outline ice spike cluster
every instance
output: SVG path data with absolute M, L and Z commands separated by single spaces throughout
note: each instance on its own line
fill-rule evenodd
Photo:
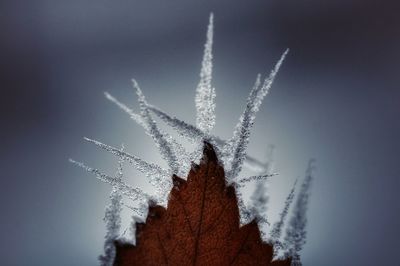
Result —
M 211 14 L 209 20 L 200 75 L 200 80 L 196 89 L 195 103 L 196 111 L 196 125 L 191 124 L 168 114 L 154 105 L 148 103 L 137 81 L 132 79 L 133 86 L 138 97 L 139 114 L 106 91 L 104 96 L 123 111 L 152 138 L 161 156 L 167 163 L 168 167 L 164 169 L 158 165 L 144 160 L 125 151 L 90 138 L 83 138 L 88 142 L 116 156 L 119 162 L 118 174 L 114 177 L 110 176 L 97 169 L 89 167 L 83 163 L 70 159 L 72 163 L 95 175 L 98 179 L 111 185 L 110 204 L 106 209 L 104 220 L 106 224 L 107 232 L 105 237 L 104 254 L 99 257 L 101 265 L 111 265 L 115 254 L 113 242 L 120 235 L 121 213 L 123 196 L 134 202 L 138 203 L 139 208 L 128 206 L 141 221 L 145 220 L 149 203 L 166 206 L 169 192 L 173 186 L 171 176 L 175 174 L 182 177 L 186 176 L 190 169 L 192 161 L 199 161 L 203 148 L 204 140 L 213 145 L 226 173 L 226 183 L 236 188 L 241 224 L 246 224 L 255 219 L 260 223 L 269 224 L 265 214 L 268 200 L 266 182 L 269 177 L 276 175 L 270 168 L 271 161 L 262 162 L 248 155 L 246 151 L 250 140 L 250 132 L 263 100 L 270 90 L 274 80 L 289 50 L 285 50 L 270 73 L 264 79 L 259 73 L 255 82 L 249 93 L 245 107 L 234 129 L 232 137 L 226 140 L 212 134 L 211 132 L 216 122 L 215 109 L 216 89 L 212 87 L 213 51 L 213 14 Z M 290 256 L 294 259 L 292 265 L 300 265 L 299 253 L 305 242 L 306 213 L 310 186 L 312 179 L 312 167 L 310 163 L 305 180 L 301 187 L 296 203 L 293 209 L 293 216 L 287 225 L 286 235 L 282 241 L 281 236 L 290 207 L 295 197 L 296 181 L 287 198 L 279 219 L 271 227 L 269 239 L 264 235 L 264 240 L 273 243 L 277 250 L 274 255 L 278 256 L 280 250 L 284 250 L 284 256 Z M 123 181 L 122 162 L 127 162 L 147 177 L 150 184 L 154 186 L 154 193 L 148 194 L 138 187 L 133 186 Z M 153 116 L 157 117 L 181 136 L 197 146 L 194 151 L 189 152 L 175 139 L 159 127 Z M 240 188 L 250 182 L 256 182 L 256 187 L 249 206 L 245 205 Z M 240 173 L 243 165 L 261 174 L 243 178 Z

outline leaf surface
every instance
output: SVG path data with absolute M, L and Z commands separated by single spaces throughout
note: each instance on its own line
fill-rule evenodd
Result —
M 255 220 L 244 226 L 239 226 L 239 213 L 234 186 L 226 186 L 224 170 L 219 163 L 213 147 L 205 142 L 203 156 L 199 166 L 194 164 L 186 180 L 174 175 L 173 180 L 174 185 L 170 193 L 167 209 L 157 205 L 149 207 L 149 213 L 145 224 L 137 224 L 136 237 L 136 246 L 116 242 L 116 255 L 114 265 L 120 266 L 143 265 L 216 265 L 220 266 L 229 265 L 259 265 L 290 266 L 290 259 L 282 261 L 272 261 L 273 247 L 266 243 L 262 242 L 259 229 Z

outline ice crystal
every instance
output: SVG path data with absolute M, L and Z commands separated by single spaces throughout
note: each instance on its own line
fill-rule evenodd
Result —
M 211 13 L 207 32 L 207 39 L 205 45 L 199 83 L 197 87 L 195 100 L 197 112 L 195 126 L 170 116 L 153 105 L 148 104 L 137 82 L 133 79 L 133 86 L 136 90 L 140 107 L 140 114 L 136 113 L 126 105 L 122 103 L 109 93 L 105 92 L 106 98 L 115 104 L 126 113 L 138 124 L 143 127 L 145 131 L 154 141 L 163 159 L 167 161 L 168 169 L 163 169 L 159 166 L 145 161 L 136 156 L 130 154 L 108 145 L 92 139 L 86 138 L 84 139 L 128 162 L 141 172 L 149 179 L 149 183 L 155 187 L 155 195 L 146 195 L 146 199 L 151 199 L 162 205 L 166 204 L 168 192 L 172 185 L 170 179 L 171 174 L 177 174 L 184 177 L 190 169 L 191 162 L 200 159 L 203 141 L 206 140 L 215 146 L 217 154 L 222 155 L 221 161 L 228 170 L 227 181 L 235 184 L 238 188 L 247 182 L 255 181 L 268 178 L 271 174 L 237 178 L 245 158 L 250 167 L 265 170 L 265 165 L 246 154 L 246 150 L 251 127 L 262 100 L 267 93 L 278 70 L 287 52 L 284 53 L 271 73 L 262 86 L 259 78 L 248 99 L 246 108 L 240 119 L 233 136 L 230 140 L 226 141 L 209 133 L 215 123 L 215 90 L 211 87 L 212 73 L 213 16 Z M 150 111 L 156 115 L 180 134 L 188 138 L 197 145 L 193 152 L 188 152 L 176 140 L 159 128 L 156 122 L 151 116 Z M 95 174 L 99 179 L 112 184 L 118 181 L 96 170 L 81 163 L 74 162 L 78 165 Z M 118 187 L 124 194 L 135 200 L 139 198 L 139 193 L 134 193 L 134 189 L 121 181 Z M 240 210 L 243 215 L 247 216 L 248 211 L 244 205 L 241 195 L 238 194 Z
M 212 73 L 212 56 L 213 34 L 213 14 L 211 14 L 209 19 L 209 23 L 207 33 L 207 40 L 205 44 L 204 53 L 200 75 L 200 81 L 197 87 L 196 92 L 195 102 L 197 111 L 196 120 L 196 125 L 203 131 L 207 133 L 214 127 L 215 123 L 215 105 L 214 101 L 215 97 L 215 89 L 211 87 Z
M 307 217 L 306 215 L 310 193 L 310 188 L 312 183 L 314 166 L 313 167 L 314 160 L 310 160 L 309 164 L 307 169 L 305 178 L 302 184 L 298 195 L 296 201 L 293 212 L 286 231 L 286 235 L 284 241 L 284 246 L 286 250 L 285 255 L 292 257 L 292 265 L 301 265 L 300 257 L 299 253 L 302 249 L 306 241 L 306 231 Z
M 106 207 L 104 219 L 106 226 L 107 231 L 106 232 L 104 246 L 104 254 L 98 257 L 102 266 L 112 266 L 114 261 L 115 253 L 115 247 L 113 242 L 117 239 L 120 233 L 121 221 L 120 215 L 122 210 L 122 194 L 117 185 L 113 185 L 112 190 L 110 194 L 110 204 Z M 118 170 L 115 179 L 121 181 L 123 176 L 123 160 L 120 158 L 118 161 Z M 121 152 L 124 148 L 122 145 Z
M 113 186 L 114 189 L 116 189 L 129 198 L 134 201 L 140 199 L 146 198 L 150 198 L 151 197 L 140 189 L 141 188 L 131 186 L 127 184 L 123 181 L 117 178 L 113 177 L 101 172 L 100 170 L 93 168 L 90 167 L 81 162 L 78 162 L 74 160 L 70 159 L 70 162 L 84 169 L 89 172 L 94 174 L 98 179 Z
M 263 179 L 259 179 L 255 184 L 256 187 L 250 199 L 250 207 L 249 207 L 252 211 L 254 217 L 257 221 L 259 225 L 262 238 L 265 241 L 267 241 L 267 234 L 264 228 L 269 224 L 267 216 L 268 202 L 269 201 L 268 190 L 267 178 Z M 258 171 L 264 175 L 260 176 L 270 176 L 277 175 L 273 171 L 272 164 L 273 166 L 273 159 L 274 147 L 273 145 L 269 145 L 268 149 L 265 163 L 263 163 L 264 169 Z
M 284 225 L 291 205 L 295 195 L 295 189 L 297 184 L 297 180 L 296 180 L 292 188 L 285 201 L 283 210 L 280 212 L 279 216 L 279 220 L 274 223 L 271 230 L 270 237 L 270 242 L 274 244 L 274 254 L 278 254 L 279 250 L 283 249 L 282 248 L 282 243 L 280 239 L 281 237 L 282 230 Z
M 172 171 L 172 173 L 178 174 L 179 168 L 179 164 L 176 156 L 176 152 L 170 144 L 166 139 L 165 135 L 160 131 L 156 123 L 152 118 L 148 109 L 146 100 L 136 80 L 132 80 L 133 86 L 136 90 L 141 111 L 141 116 L 147 130 L 146 130 L 153 139 L 156 144 L 157 148 L 158 148 L 163 159 L 167 161 L 169 167 Z
M 157 107 L 149 104 L 148 108 L 157 116 L 173 129 L 181 136 L 193 143 L 199 143 L 204 139 L 211 143 L 215 147 L 220 150 L 226 144 L 226 140 L 224 140 L 217 136 L 210 134 L 205 134 L 202 130 L 191 124 L 172 116 L 171 116 L 164 111 Z M 255 158 L 250 156 L 246 154 L 244 164 L 248 168 L 256 172 L 266 172 L 268 168 L 267 164 L 261 162 Z M 127 113 L 131 115 L 132 111 L 128 108 Z M 124 106 L 123 104 L 117 102 L 118 107 L 120 105 Z M 125 110 L 126 106 L 121 109 Z M 222 162 L 224 161 L 222 157 Z M 133 118 L 134 120 L 137 118 Z
M 105 92 L 106 98 L 115 104 L 126 113 L 138 124 L 142 126 L 147 134 L 152 137 L 163 158 L 167 161 L 172 172 L 181 176 L 185 176 L 190 168 L 190 161 L 199 157 L 186 151 L 181 144 L 180 144 L 167 133 L 160 129 L 150 115 L 148 111 L 150 109 L 148 104 L 136 81 L 133 79 L 133 85 L 136 90 L 140 94 L 139 101 L 142 111 L 140 115 L 135 113 L 132 109 L 119 101 L 113 96 L 107 92 Z
M 268 174 L 253 176 L 241 178 L 237 180 L 234 181 L 234 182 L 239 184 L 239 185 L 243 183 L 247 183 L 251 181 L 263 181 L 267 179 L 269 177 L 271 177 L 279 174 L 275 173 L 271 173 L 273 174 Z
M 236 188 L 241 224 L 245 224 L 256 218 L 259 224 L 268 224 L 266 215 L 268 198 L 266 179 L 277 174 L 272 172 L 272 158 L 262 162 L 248 155 L 246 151 L 249 141 L 251 129 L 264 98 L 268 93 L 275 78 L 289 50 L 285 50 L 269 75 L 261 83 L 261 75 L 259 74 L 254 85 L 250 91 L 245 107 L 234 129 L 232 138 L 225 140 L 212 134 L 211 131 L 215 124 L 215 89 L 211 86 L 212 76 L 213 14 L 210 15 L 200 74 L 200 80 L 196 89 L 195 103 L 196 111 L 196 121 L 195 125 L 186 122 L 168 114 L 154 105 L 148 103 L 137 82 L 132 80 L 138 99 L 140 113 L 136 113 L 129 107 L 105 91 L 105 97 L 126 113 L 139 125 L 144 128 L 145 133 L 152 138 L 162 158 L 167 162 L 168 168 L 164 169 L 156 164 L 148 162 L 125 151 L 92 139 L 85 138 L 85 140 L 116 156 L 119 160 L 120 170 L 116 177 L 112 177 L 96 169 L 71 159 L 71 162 L 93 174 L 102 181 L 112 185 L 111 203 L 106 209 L 105 219 L 107 230 L 104 254 L 100 259 L 103 264 L 108 266 L 114 251 L 110 246 L 111 240 L 117 238 L 120 227 L 120 221 L 121 199 L 123 194 L 133 202 L 124 205 L 134 213 L 132 230 L 135 230 L 135 221 L 145 221 L 149 205 L 157 204 L 165 206 L 167 202 L 167 196 L 172 186 L 171 175 L 176 174 L 184 178 L 190 169 L 193 162 L 199 162 L 204 141 L 212 144 L 226 172 L 226 182 Z M 285 244 L 288 249 L 287 253 L 296 258 L 305 240 L 305 227 L 306 221 L 305 214 L 308 197 L 308 192 L 311 181 L 311 169 L 302 187 L 296 205 L 294 215 L 290 221 L 285 240 Z M 147 194 L 139 188 L 129 185 L 122 180 L 122 161 L 126 161 L 148 178 L 149 183 L 155 187 L 155 193 Z M 287 198 L 279 220 L 275 223 L 271 233 L 272 241 L 278 242 L 289 208 L 294 196 L 294 187 Z M 153 118 L 153 114 L 181 136 L 187 139 L 195 145 L 194 151 L 189 152 L 169 134 L 163 131 Z M 241 190 L 246 183 L 255 182 L 256 188 L 246 207 Z M 243 164 L 258 174 L 248 177 L 239 177 Z
M 263 225 L 267 225 L 269 224 L 267 216 L 268 202 L 269 201 L 267 185 L 266 180 L 263 180 L 256 183 L 256 188 L 254 192 L 250 198 L 251 202 L 251 209 L 254 217 L 257 221 L 259 225 L 260 229 L 260 231 L 262 234 L 263 240 L 266 241 L 266 235 L 264 230 L 263 229 Z
M 145 204 L 141 203 L 139 207 L 134 207 L 130 205 L 124 204 L 125 206 L 126 207 L 132 211 L 135 215 L 135 217 L 140 217 L 140 219 L 147 216 L 146 213 L 148 209 L 148 204 Z
M 120 150 L 114 147 L 107 145 L 95 140 L 85 137 L 84 139 L 89 142 L 94 144 L 99 147 L 121 158 L 133 165 L 135 168 L 143 173 L 148 177 L 150 182 L 157 184 L 159 181 L 159 179 L 169 179 L 171 173 L 168 171 L 153 163 L 149 163 L 135 156 Z
M 254 121 L 264 98 L 268 93 L 279 69 L 289 51 L 288 48 L 283 54 L 271 72 L 268 78 L 265 79 L 262 86 L 260 86 L 260 75 L 258 75 L 255 83 L 248 97 L 246 107 L 241 116 L 238 123 L 235 128 L 232 138 L 225 144 L 223 152 L 229 158 L 224 160 L 226 161 L 225 168 L 228 169 L 227 176 L 228 180 L 234 179 L 240 172 L 246 155 L 246 151 L 249 141 L 250 135 L 250 131 L 254 123 Z
M 128 107 L 124 104 L 118 101 L 117 99 L 107 92 L 104 93 L 106 98 L 115 104 L 122 110 L 126 112 L 134 121 L 145 128 L 147 128 L 146 127 L 140 115 L 133 112 L 133 110 Z
M 254 218 L 254 214 L 252 208 L 251 208 L 245 204 L 242 193 L 241 188 L 244 185 L 241 185 L 237 183 L 233 183 L 233 185 L 235 188 L 236 195 L 237 199 L 237 202 L 239 210 L 240 220 L 240 224 L 243 225 L 248 224 Z

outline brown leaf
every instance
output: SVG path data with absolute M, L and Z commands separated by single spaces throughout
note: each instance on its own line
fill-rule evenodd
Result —
M 255 221 L 241 227 L 239 225 L 239 211 L 234 187 L 225 185 L 224 169 L 219 163 L 211 144 L 205 143 L 204 153 L 200 165 L 194 165 L 191 170 L 186 181 L 176 176 L 172 176 L 174 185 L 170 193 L 167 209 L 160 206 L 150 206 L 148 216 L 145 224 L 138 224 L 136 234 L 136 246 L 116 242 L 116 256 L 114 265 L 122 266 L 129 265 L 224 265 L 263 265 L 290 266 L 290 260 L 272 262 L 273 246 L 262 242 L 259 229 Z

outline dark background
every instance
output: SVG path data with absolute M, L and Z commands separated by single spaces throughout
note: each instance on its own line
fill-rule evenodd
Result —
M 0 2 L 0 33 L 1 139 L 0 157 L 1 177 L 1 265 L 97 265 L 96 256 L 101 253 L 105 229 L 101 220 L 110 188 L 68 163 L 67 158 L 71 157 L 113 173 L 116 159 L 83 142 L 83 136 L 96 138 L 112 145 L 126 144 L 128 151 L 151 161 L 160 162 L 154 146 L 142 130 L 116 108 L 104 100 L 103 91 L 109 91 L 136 109 L 135 96 L 130 89 L 130 79 L 134 77 L 139 81 L 149 101 L 187 121 L 194 122 L 194 89 L 197 83 L 208 16 L 211 11 L 215 14 L 214 82 L 217 92 L 217 124 L 214 133 L 228 138 L 244 105 L 246 96 L 258 72 L 268 73 L 285 48 L 289 47 L 291 51 L 257 118 L 249 150 L 253 155 L 262 158 L 268 144 L 276 144 L 275 168 L 281 174 L 271 184 L 271 221 L 281 209 L 283 200 L 295 177 L 302 176 L 309 158 L 316 157 L 318 167 L 309 211 L 308 242 L 302 252 L 304 265 L 399 265 L 397 261 L 400 214 L 399 200 L 400 104 L 399 74 L 400 60 L 400 3 L 387 1 L 169 1 L 49 0 L 5 1 Z M 129 169 L 130 183 L 147 187 L 141 175 Z M 124 219 L 130 220 L 127 212 Z

